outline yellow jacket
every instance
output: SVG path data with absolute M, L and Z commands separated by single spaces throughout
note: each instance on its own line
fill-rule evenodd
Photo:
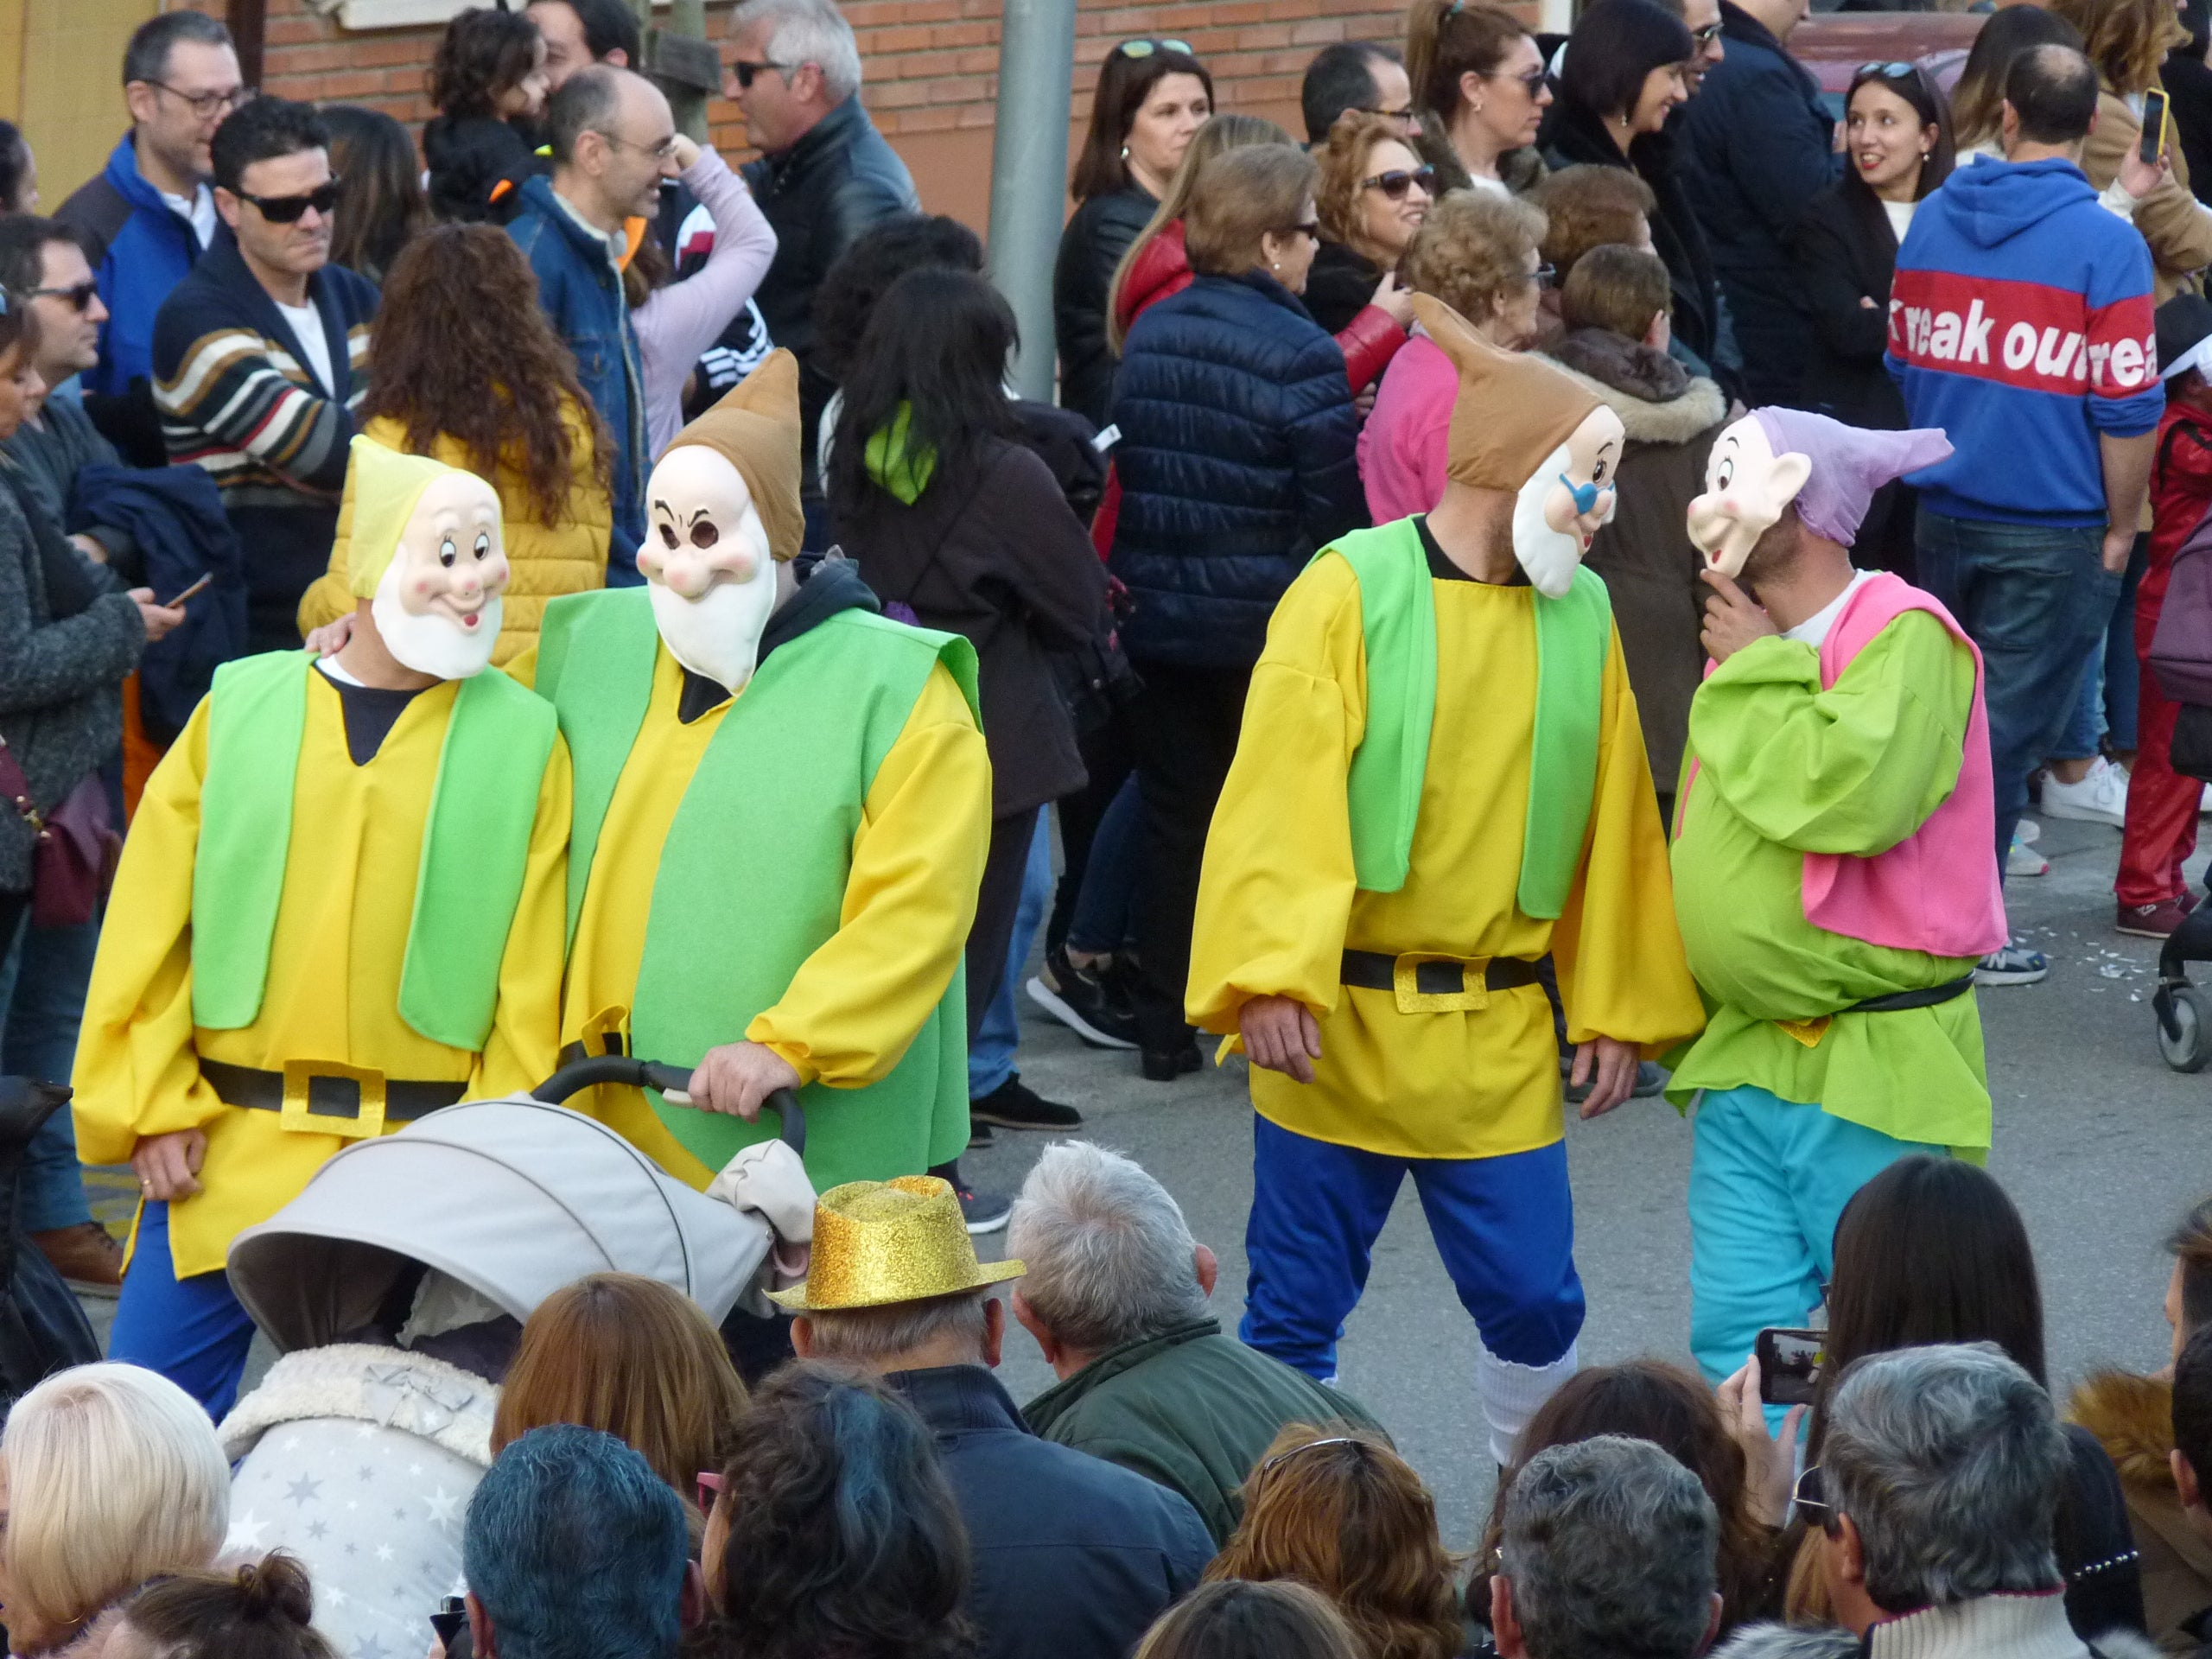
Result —
M 562 412 L 573 444 L 574 472 L 566 523 L 550 526 L 539 521 L 518 468 L 504 460 L 493 482 L 501 501 L 505 548 L 513 572 L 504 601 L 502 630 L 493 660 L 502 665 L 536 643 L 544 603 L 552 597 L 603 587 L 612 521 L 611 497 L 594 481 L 593 441 L 580 408 L 565 397 Z M 298 625 L 302 635 L 353 611 L 356 601 L 346 578 L 353 503 L 353 482 L 349 470 L 328 571 L 308 588 L 298 608 Z M 362 435 L 391 449 L 404 450 L 403 423 L 381 416 L 366 423 Z M 453 467 L 473 471 L 461 442 L 441 434 L 429 452 L 433 458 Z

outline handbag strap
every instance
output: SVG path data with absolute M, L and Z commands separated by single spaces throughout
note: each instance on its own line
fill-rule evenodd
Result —
M 36 832 L 42 833 L 45 827 L 43 816 L 36 806 L 28 779 L 10 746 L 0 737 L 0 793 L 4 793 L 20 817 Z

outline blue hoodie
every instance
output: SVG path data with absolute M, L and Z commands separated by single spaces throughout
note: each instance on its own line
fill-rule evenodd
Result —
M 2015 165 L 1991 161 L 1961 168 L 1919 206 L 1898 253 L 1890 304 L 1888 365 L 1901 385 L 1911 427 L 1942 427 L 1955 448 L 1951 458 L 1908 476 L 1931 512 L 1963 519 L 2070 526 L 2104 524 L 2107 517 L 2098 438 L 2138 435 L 2155 429 L 2164 405 L 2156 359 L 2152 259 L 2139 232 L 2104 208 L 2076 166 L 2054 158 Z
M 160 193 L 138 170 L 133 137 L 127 132 L 112 153 L 103 172 L 70 195 L 55 217 L 79 238 L 93 265 L 100 297 L 111 315 L 100 329 L 99 362 L 83 376 L 86 391 L 112 396 L 122 395 L 134 378 L 150 378 L 155 321 L 162 303 L 193 267 L 200 251 L 191 226 L 166 204 Z

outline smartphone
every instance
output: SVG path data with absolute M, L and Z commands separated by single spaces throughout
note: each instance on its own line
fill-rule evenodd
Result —
M 162 608 L 173 608 L 185 602 L 207 588 L 212 583 L 213 576 L 212 572 L 202 574 L 198 579 L 172 598 L 161 601 Z
M 2155 166 L 2159 164 L 2168 140 L 2170 117 L 2168 95 L 2161 89 L 2152 88 L 2145 92 L 2139 155 L 2144 162 Z
M 465 1601 L 462 1598 L 448 1596 L 442 1599 L 438 1611 L 430 1616 L 430 1623 L 443 1644 L 446 1659 L 473 1659 L 473 1638 L 467 1618 Z
M 1809 1403 L 1814 1398 L 1825 1357 L 1825 1332 L 1816 1330 L 1770 1327 L 1758 1332 L 1754 1350 L 1761 1374 L 1761 1399 L 1765 1404 L 1784 1406 Z

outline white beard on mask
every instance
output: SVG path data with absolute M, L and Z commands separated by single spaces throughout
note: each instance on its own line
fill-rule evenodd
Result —
M 388 652 L 404 667 L 444 680 L 465 680 L 489 667 L 501 627 L 503 600 L 496 595 L 486 599 L 479 612 L 479 626 L 473 632 L 465 630 L 441 610 L 418 614 L 405 610 L 399 595 L 401 559 L 396 556 L 380 579 L 372 602 L 372 617 Z
M 672 656 L 683 667 L 736 693 L 750 680 L 757 664 L 760 641 L 777 601 L 778 586 L 773 565 L 763 558 L 754 577 L 746 582 L 717 581 L 699 601 L 686 600 L 658 581 L 646 583 L 658 631 Z
M 1516 558 L 1534 587 L 1548 598 L 1562 598 L 1569 590 L 1584 555 L 1579 535 L 1554 530 L 1544 518 L 1548 499 L 1571 463 L 1567 448 L 1563 443 L 1548 456 L 1517 493 L 1512 521 L 1512 540 Z

